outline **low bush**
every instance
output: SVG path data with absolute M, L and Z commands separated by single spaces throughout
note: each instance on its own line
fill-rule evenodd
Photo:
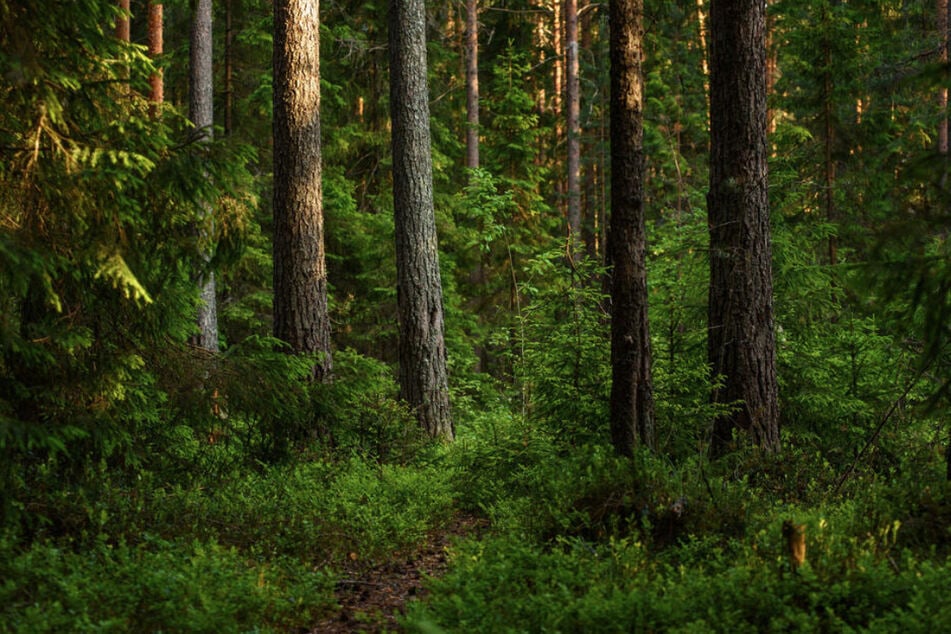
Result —
M 209 632 L 282 631 L 306 626 L 333 606 L 333 577 L 325 572 L 287 558 L 264 563 L 252 563 L 235 548 L 228 548 L 212 542 L 172 542 L 153 537 L 137 547 L 104 544 L 78 553 L 47 543 L 37 543 L 22 551 L 16 551 L 8 541 L 1 545 L 0 630 L 12 632 L 155 631 Z

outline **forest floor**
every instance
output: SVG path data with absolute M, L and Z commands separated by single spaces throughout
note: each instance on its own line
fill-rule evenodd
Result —
M 486 520 L 468 515 L 457 515 L 446 525 L 431 532 L 423 543 L 410 552 L 397 552 L 386 562 L 369 567 L 355 560 L 341 572 L 335 591 L 340 609 L 333 615 L 319 622 L 310 630 L 311 634 L 327 634 L 349 632 L 358 632 L 370 634 L 399 631 L 398 619 L 403 613 L 408 602 L 425 596 L 424 582 L 429 578 L 438 576 L 446 569 L 448 549 L 457 538 L 480 534 L 487 526 Z

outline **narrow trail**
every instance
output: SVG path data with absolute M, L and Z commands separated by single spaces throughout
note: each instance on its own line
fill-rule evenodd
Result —
M 369 569 L 362 569 L 355 565 L 342 571 L 342 578 L 338 580 L 335 592 L 340 608 L 335 614 L 319 622 L 310 630 L 310 634 L 325 634 L 357 632 L 372 634 L 399 631 L 397 619 L 404 611 L 408 601 L 425 596 L 424 583 L 427 578 L 440 575 L 447 567 L 447 548 L 456 538 L 480 533 L 487 525 L 484 519 L 463 515 L 456 517 L 446 526 L 432 532 L 426 541 L 408 555 L 400 556 Z

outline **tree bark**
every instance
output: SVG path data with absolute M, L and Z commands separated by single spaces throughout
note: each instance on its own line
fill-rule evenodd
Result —
M 130 42 L 130 28 L 131 24 L 130 19 L 130 0 L 119 0 L 118 5 L 121 11 L 121 15 L 116 19 L 115 34 L 116 38 L 124 42 Z
M 317 381 L 329 378 L 332 367 L 324 242 L 321 175 L 319 49 L 319 0 L 274 0 L 274 55 L 273 60 L 274 98 L 274 255 L 274 334 L 298 353 L 317 353 L 318 359 L 313 372 Z
M 710 13 L 711 157 L 708 208 L 710 232 L 710 279 L 708 317 L 708 351 L 714 377 L 723 377 L 724 384 L 711 395 L 714 403 L 741 403 L 737 412 L 715 419 L 711 449 L 713 456 L 723 455 L 731 445 L 734 427 L 747 431 L 753 444 L 769 452 L 780 449 L 778 398 L 772 304 L 771 248 L 767 183 L 767 122 L 765 68 L 765 4 L 760 0 L 712 0 Z
M 393 176 L 399 328 L 399 374 L 401 397 L 409 404 L 423 428 L 434 438 L 452 440 L 454 435 L 449 399 L 441 282 L 433 199 L 431 147 L 426 58 L 425 9 L 423 0 L 391 0 L 389 16 L 390 92 L 392 125 Z
M 210 141 L 213 136 L 213 107 L 212 0 L 195 0 L 190 45 L 190 86 L 189 115 L 200 139 Z M 201 303 L 198 309 L 197 320 L 199 331 L 196 341 L 198 346 L 210 351 L 218 351 L 218 330 L 215 273 L 209 270 L 199 281 Z M 212 223 L 211 210 L 207 207 L 202 210 L 206 225 Z M 213 234 L 213 228 L 205 226 L 203 234 Z M 203 254 L 206 263 L 210 261 L 211 255 L 210 251 Z M 205 243 L 211 235 L 203 235 Z
M 479 43 L 478 34 L 479 30 L 478 21 L 478 0 L 466 0 L 467 15 L 466 20 L 466 53 L 467 123 L 466 146 L 466 167 L 474 169 L 479 167 L 479 100 L 478 61 Z
M 651 376 L 651 350 L 649 330 L 645 257 L 646 245 L 644 202 L 645 160 L 643 146 L 643 105 L 644 101 L 643 52 L 643 0 L 610 0 L 611 113 L 610 122 L 611 152 L 611 212 L 608 247 L 611 266 L 611 347 L 612 381 L 610 401 L 610 422 L 612 441 L 616 451 L 623 455 L 631 455 L 637 440 L 649 447 L 654 447 L 654 407 Z
M 573 258 L 581 251 L 581 203 L 580 180 L 580 71 L 578 55 L 579 50 L 578 31 L 578 13 L 577 0 L 565 0 L 566 51 L 567 171 L 566 179 L 567 205 L 568 257 Z
M 159 2 L 149 2 L 148 11 L 148 55 L 154 59 L 163 53 L 163 4 Z M 163 74 L 160 68 L 150 78 L 150 101 L 154 104 L 161 104 L 164 100 L 164 91 Z

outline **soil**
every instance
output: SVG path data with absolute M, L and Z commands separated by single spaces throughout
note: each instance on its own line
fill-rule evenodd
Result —
M 404 612 L 408 602 L 425 596 L 425 583 L 428 578 L 439 576 L 447 567 L 447 548 L 459 537 L 477 534 L 486 527 L 485 520 L 469 516 L 458 516 L 447 525 L 431 533 L 423 544 L 408 555 L 397 553 L 387 562 L 368 568 L 355 561 L 345 569 L 337 583 L 335 592 L 340 609 L 332 616 L 318 623 L 310 632 L 316 634 L 355 632 L 374 634 L 400 631 L 397 620 Z

